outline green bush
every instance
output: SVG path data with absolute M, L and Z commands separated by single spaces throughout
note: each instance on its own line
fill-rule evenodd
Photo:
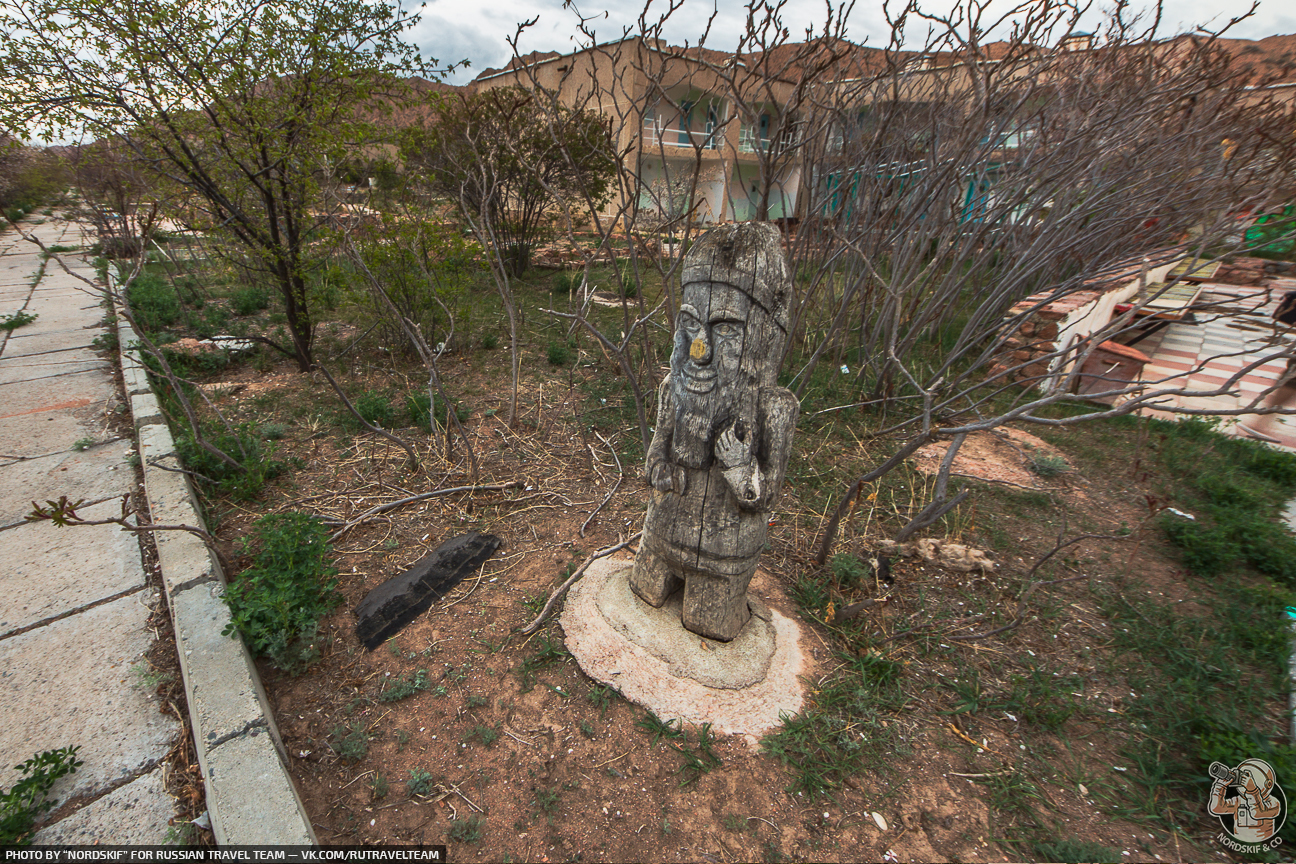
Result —
M 0 316 L 0 330 L 12 332 L 13 330 L 31 323 L 37 319 L 38 314 L 20 310 L 21 311 Z
M 210 375 L 225 369 L 230 365 L 230 353 L 224 350 L 199 351 L 195 352 L 180 351 L 162 346 L 161 351 L 174 373 L 183 378 L 190 378 Z M 156 374 L 160 374 L 162 367 L 145 354 L 143 358 L 146 366 Z
M 563 341 L 552 341 L 548 344 L 547 353 L 547 358 L 550 365 L 557 366 L 565 366 L 571 363 L 574 358 L 574 353 L 570 343 Z
M 387 396 L 381 393 L 367 392 L 353 401 L 356 411 L 369 423 L 387 429 L 393 428 L 395 424 L 396 412 Z
M 127 300 L 134 314 L 136 321 L 143 330 L 150 333 L 159 331 L 176 323 L 181 316 L 181 304 L 173 288 L 166 279 L 155 274 L 142 273 L 127 288 Z
M 0 791 L 0 845 L 30 845 L 32 831 L 36 818 L 50 809 L 53 803 L 47 800 L 48 793 L 58 779 L 77 770 L 84 763 L 76 757 L 79 746 L 44 751 L 16 766 L 23 776 L 8 790 Z
M 225 591 L 224 598 L 231 611 L 231 621 L 224 631 L 226 636 L 238 631 L 254 655 L 268 656 L 281 669 L 292 674 L 302 671 L 317 654 L 313 644 L 320 619 L 343 601 L 337 590 L 336 570 L 329 561 L 328 531 L 315 517 L 302 513 L 284 513 L 262 517 L 255 525 L 254 532 L 260 547 L 252 564 Z
M 429 394 L 424 391 L 406 395 L 405 405 L 407 414 L 411 423 L 427 431 L 431 432 L 430 416 L 431 400 Z M 438 398 L 436 410 L 437 421 L 443 428 L 449 420 L 445 401 Z M 456 418 L 462 423 L 467 420 L 471 412 L 455 399 L 454 405 Z
M 231 306 L 235 314 L 241 316 L 247 316 L 266 309 L 269 305 L 269 294 L 266 288 L 259 286 L 246 286 L 236 291 L 230 298 Z
M 266 483 L 283 472 L 288 467 L 284 462 L 271 458 L 274 451 L 273 446 L 264 442 L 258 429 L 253 424 L 244 424 L 235 428 L 234 433 L 213 424 L 205 429 L 205 438 L 210 444 L 238 461 L 242 465 L 233 465 L 198 444 L 191 430 L 183 430 L 176 435 L 176 450 L 185 466 L 217 491 L 236 500 L 245 501 L 255 499 Z

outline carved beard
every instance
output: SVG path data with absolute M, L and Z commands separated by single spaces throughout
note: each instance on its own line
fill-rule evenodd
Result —
M 701 394 L 692 392 L 677 383 L 672 388 L 675 412 L 675 421 L 672 439 L 672 461 L 687 468 L 708 469 L 714 460 L 714 443 L 717 436 L 740 418 L 753 434 L 758 434 L 756 404 L 759 386 L 755 378 L 740 369 L 735 380 L 720 380 L 711 391 Z

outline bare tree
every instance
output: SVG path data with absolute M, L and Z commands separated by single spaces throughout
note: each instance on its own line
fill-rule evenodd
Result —
M 407 137 L 405 150 L 411 164 L 421 170 L 424 183 L 456 204 L 459 213 L 485 250 L 490 270 L 509 321 L 512 383 L 507 423 L 516 423 L 520 368 L 519 313 L 511 282 L 529 267 L 531 251 L 549 220 L 554 202 L 575 196 L 594 201 L 603 200 L 615 164 L 606 149 L 607 126 L 598 114 L 537 99 L 536 94 L 517 88 L 502 88 L 467 94 L 431 94 L 428 126 Z
M 650 3 L 634 28 L 601 42 L 586 18 L 576 24 L 583 44 L 570 56 L 521 56 L 486 84 L 520 82 L 554 106 L 580 106 L 609 116 L 618 164 L 617 192 L 606 206 L 559 195 L 564 222 L 573 229 L 594 214 L 595 256 L 624 256 L 661 274 L 668 327 L 678 280 L 678 248 L 710 221 L 775 218 L 788 227 L 787 251 L 795 271 L 796 305 L 786 361 L 794 390 L 812 410 L 867 420 L 879 438 L 898 440 L 895 456 L 853 483 L 820 537 L 820 560 L 831 551 L 838 520 L 861 485 L 876 479 L 926 442 L 951 441 L 932 501 L 901 533 L 906 536 L 931 524 L 964 497 L 947 495 L 951 461 L 967 435 L 1012 421 L 1056 425 L 1135 411 L 1173 396 L 1209 396 L 1227 392 L 1250 370 L 1289 353 L 1280 345 L 1218 388 L 1189 387 L 1186 375 L 1135 384 L 1114 380 L 1100 396 L 1114 402 L 1058 419 L 1046 409 L 1069 400 L 1084 363 L 1102 341 L 1125 338 L 1143 324 L 1139 312 L 1168 289 L 1140 290 L 1126 312 L 1083 328 L 1083 339 L 1047 342 L 1023 361 L 1013 358 L 1037 312 L 1063 302 L 1103 309 L 1107 288 L 1137 279 L 1139 257 L 1237 250 L 1236 214 L 1269 207 L 1292 192 L 1292 109 L 1264 96 L 1251 72 L 1235 66 L 1210 32 L 1164 40 L 1157 7 L 1142 18 L 1118 2 L 1094 36 L 1076 34 L 1086 6 L 1050 0 L 1000 10 L 983 0 L 964 0 L 948 13 L 930 14 L 913 2 L 887 11 L 890 30 L 876 49 L 845 40 L 845 9 L 828 8 L 822 28 L 794 41 L 782 20 L 783 4 L 749 4 L 746 28 L 736 44 L 714 51 L 705 29 L 697 45 L 669 46 L 659 37 L 679 3 L 654 19 Z M 626 302 L 621 337 L 600 337 L 612 351 L 625 352 L 637 330 L 648 360 L 650 315 Z M 641 362 L 634 374 L 653 378 L 656 365 Z M 1272 410 L 1256 402 L 1235 412 Z

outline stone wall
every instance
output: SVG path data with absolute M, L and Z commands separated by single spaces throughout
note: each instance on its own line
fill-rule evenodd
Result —
M 1109 324 L 1116 305 L 1129 299 L 1137 293 L 1144 264 L 1142 257 L 1122 262 L 1102 277 L 1088 280 L 1085 288 L 1046 303 L 1049 293 L 1032 295 L 1012 306 L 1003 322 L 1009 335 L 993 362 L 988 376 L 1004 383 L 1024 382 L 1047 390 L 1050 385 L 1048 376 L 1067 370 L 1058 368 L 1058 358 L 1048 356 L 1085 339 Z M 1161 281 L 1184 253 L 1179 249 L 1167 249 L 1148 255 L 1147 282 Z

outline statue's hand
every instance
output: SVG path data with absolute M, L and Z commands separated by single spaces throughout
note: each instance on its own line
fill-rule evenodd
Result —
M 752 462 L 752 453 L 751 436 L 744 427 L 743 422 L 739 421 L 718 436 L 715 446 L 715 456 L 724 470 L 745 466 Z
M 649 480 L 654 489 L 660 492 L 666 492 L 672 490 L 672 465 L 664 459 L 651 463 L 648 470 Z

